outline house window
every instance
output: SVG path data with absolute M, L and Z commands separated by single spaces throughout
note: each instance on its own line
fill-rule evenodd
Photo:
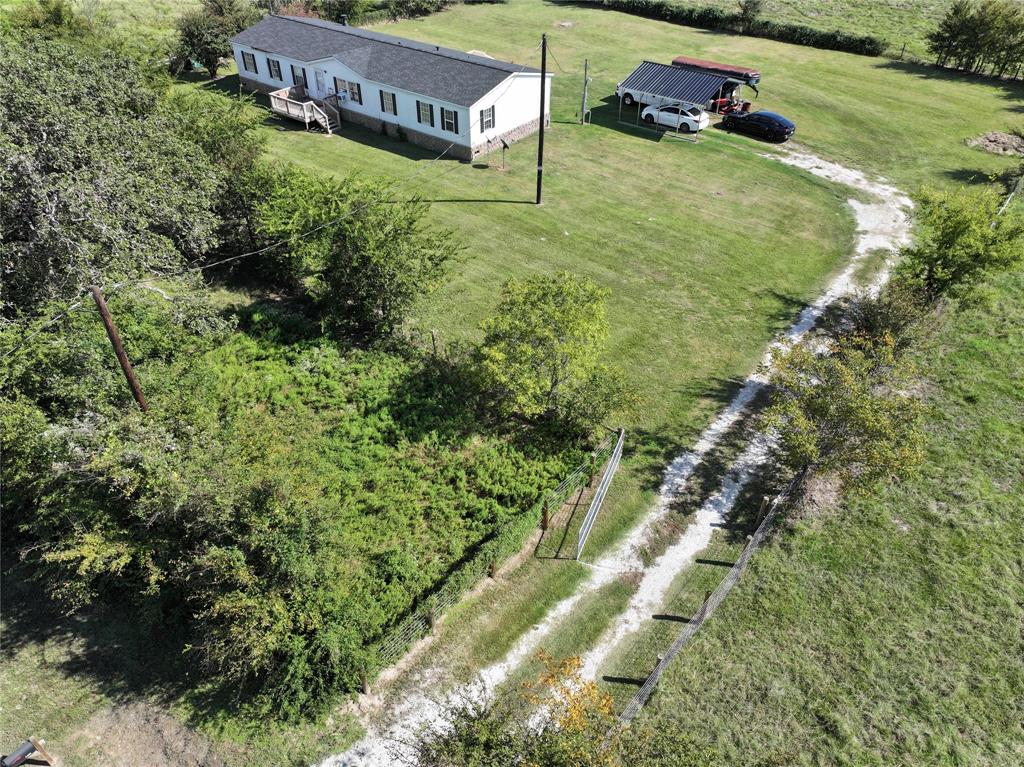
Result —
M 325 78 L 324 73 L 320 70 L 315 70 L 315 77 L 316 85 L 318 93 L 323 94 L 325 89 Z
M 346 81 L 337 77 L 333 77 L 334 88 L 335 94 L 340 98 L 343 94 L 347 93 L 348 87 Z
M 434 110 L 433 105 L 425 102 L 417 101 L 417 118 L 419 123 L 429 125 L 430 127 L 434 127 Z
M 381 110 L 386 113 L 392 114 L 397 116 L 397 106 L 396 95 L 392 92 L 388 92 L 381 90 L 380 93 L 380 102 Z
M 267 60 L 270 76 L 274 79 L 281 81 L 283 80 L 279 61 L 272 59 L 268 57 Z
M 493 104 L 490 108 L 480 110 L 480 124 L 481 130 L 485 130 L 492 129 L 495 125 L 495 108 Z
M 442 128 L 446 131 L 455 133 L 459 133 L 458 124 L 458 115 L 456 111 L 447 109 L 443 107 L 441 109 Z
M 349 81 L 348 86 L 349 96 L 352 101 L 358 104 L 362 104 L 361 88 L 360 84 Z
M 258 71 L 255 57 L 252 53 L 242 52 L 243 67 L 246 71 L 258 74 Z
M 306 79 L 304 69 L 293 64 L 291 68 L 292 79 L 295 86 L 306 87 Z

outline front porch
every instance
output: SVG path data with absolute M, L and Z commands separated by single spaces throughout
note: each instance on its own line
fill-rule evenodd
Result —
M 327 101 L 310 97 L 303 86 L 292 86 L 269 92 L 271 110 L 276 113 L 304 123 L 308 130 L 311 124 L 319 125 L 327 134 L 332 134 L 339 129 L 341 121 L 340 113 L 336 107 Z

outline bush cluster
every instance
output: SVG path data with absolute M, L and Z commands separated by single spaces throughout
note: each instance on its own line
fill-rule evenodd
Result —
M 962 297 L 986 274 L 1024 262 L 1024 220 L 1018 212 L 999 215 L 1000 197 L 992 190 L 962 190 L 940 191 L 925 188 L 915 198 L 919 230 L 916 242 L 904 249 L 892 280 L 878 294 L 862 293 L 849 301 L 841 320 L 832 327 L 825 353 L 820 354 L 801 346 L 774 353 L 771 404 L 763 415 L 764 425 L 778 434 L 781 457 L 794 471 L 805 468 L 836 475 L 848 486 L 862 488 L 883 477 L 904 475 L 922 460 L 919 423 L 923 407 L 913 390 L 917 376 L 903 354 L 928 328 L 932 309 L 944 301 Z

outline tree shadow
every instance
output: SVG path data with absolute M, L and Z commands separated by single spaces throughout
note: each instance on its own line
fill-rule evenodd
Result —
M 665 424 L 647 429 L 638 429 L 632 439 L 627 440 L 626 456 L 636 465 L 640 474 L 641 488 L 646 491 L 658 492 L 665 478 L 666 468 L 676 459 L 691 450 L 699 435 L 688 431 L 682 432 Z M 734 378 L 715 378 L 705 382 L 694 382 L 678 387 L 675 391 L 676 396 L 691 401 L 705 400 L 714 404 L 713 417 L 734 398 L 744 384 L 744 379 Z
M 7 662 L 23 649 L 38 647 L 49 665 L 64 674 L 84 678 L 107 698 L 116 703 L 125 703 L 142 699 L 166 704 L 187 690 L 194 664 L 183 656 L 188 637 L 184 635 L 175 616 L 165 616 L 163 620 L 151 623 L 140 619 L 139 610 L 129 614 L 110 606 L 94 605 L 71 614 L 46 594 L 28 566 L 20 563 L 4 569 L 2 574 L 4 605 L 3 610 L 4 640 L 0 655 Z M 55 660 L 51 652 L 48 658 L 43 648 L 50 643 L 56 643 L 68 651 L 65 658 Z M 156 605 L 144 605 L 141 611 L 158 610 Z
M 1016 183 L 1018 167 L 1017 162 L 1024 161 L 1022 157 L 1006 156 L 1005 159 L 1011 162 L 1016 161 L 1013 166 L 998 173 L 974 169 L 963 168 L 943 170 L 943 175 L 952 180 L 965 185 L 973 185 L 986 187 L 994 183 L 999 183 L 1008 194 Z
M 1003 91 L 1005 99 L 1024 100 L 1024 81 L 1019 80 L 1001 79 L 996 77 L 969 73 L 937 66 L 933 64 L 894 60 L 888 60 L 875 64 L 877 68 L 901 72 L 908 75 L 926 79 L 937 79 L 949 82 L 971 83 L 997 87 Z M 1024 108 L 1020 103 L 1007 108 L 1013 111 L 1020 111 Z

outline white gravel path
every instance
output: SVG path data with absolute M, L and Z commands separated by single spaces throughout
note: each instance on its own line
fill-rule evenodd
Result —
M 641 581 L 625 612 L 620 615 L 584 659 L 584 672 L 593 676 L 612 650 L 660 607 L 673 580 L 710 541 L 715 526 L 723 524 L 741 490 L 766 459 L 768 449 L 763 439 L 755 439 L 734 463 L 718 491 L 706 501 L 678 541 L 645 570 L 639 551 L 697 466 L 737 421 L 765 384 L 761 365 L 745 382 L 733 399 L 703 432 L 692 450 L 677 457 L 667 468 L 656 502 L 625 539 L 591 566 L 591 573 L 573 595 L 556 604 L 540 622 L 519 638 L 503 659 L 480 672 L 482 694 L 491 694 L 515 668 L 539 648 L 542 639 L 569 616 L 580 601 L 627 571 L 641 572 Z M 856 219 L 858 237 L 853 258 L 816 301 L 803 310 L 794 324 L 766 352 L 763 363 L 769 362 L 772 348 L 798 341 L 814 326 L 831 303 L 855 290 L 854 276 L 866 255 L 882 249 L 893 252 L 910 240 L 910 228 L 906 213 L 913 204 L 903 193 L 881 180 L 871 180 L 861 173 L 801 151 L 767 156 L 837 183 L 847 185 L 875 199 L 869 203 L 848 199 Z M 325 759 L 321 767 L 382 767 L 411 762 L 411 745 L 418 730 L 439 722 L 442 708 L 430 693 L 443 694 L 433 689 L 407 696 L 387 717 L 393 723 L 382 730 L 371 728 L 366 736 L 345 753 Z M 880 286 L 887 276 L 884 272 L 875 279 Z

